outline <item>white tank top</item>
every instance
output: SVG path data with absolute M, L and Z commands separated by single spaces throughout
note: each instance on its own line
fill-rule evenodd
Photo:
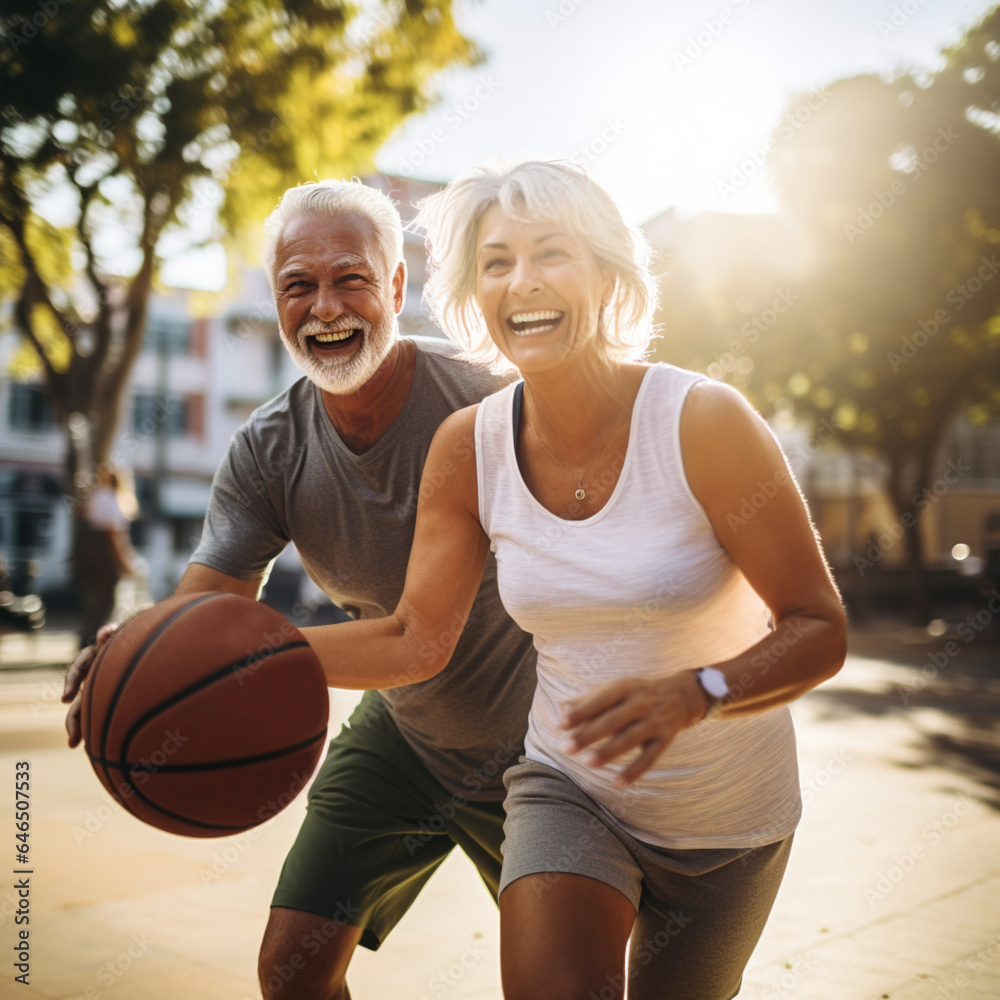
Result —
M 680 413 L 689 388 L 705 376 L 660 363 L 646 371 L 633 408 L 628 448 L 617 486 L 603 509 L 587 519 L 570 521 L 550 513 L 533 497 L 520 475 L 514 448 L 514 384 L 481 401 L 475 425 L 480 520 L 496 555 L 500 596 L 510 616 L 535 639 L 538 678 L 525 746 L 527 757 L 562 771 L 642 842 L 677 849 L 763 846 L 783 838 L 794 830 L 801 812 L 794 732 L 787 706 L 741 719 L 708 721 L 681 732 L 649 772 L 630 788 L 617 788 L 612 781 L 628 759 L 595 770 L 566 752 L 567 738 L 557 724 L 563 702 L 609 681 L 626 677 L 659 677 L 729 659 L 755 644 L 769 632 L 769 611 L 718 540 L 704 510 L 690 490 L 683 467 L 679 436 Z

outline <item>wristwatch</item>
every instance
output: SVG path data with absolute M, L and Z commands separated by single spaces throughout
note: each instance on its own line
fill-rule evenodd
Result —
M 711 667 L 705 667 L 694 671 L 695 678 L 705 698 L 707 705 L 707 709 L 702 721 L 715 718 L 720 714 L 722 704 L 729 694 L 730 689 L 724 674 L 718 669 Z

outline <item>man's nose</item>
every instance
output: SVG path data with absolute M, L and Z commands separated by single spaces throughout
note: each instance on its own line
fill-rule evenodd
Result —
M 322 322 L 332 322 L 341 316 L 344 311 L 343 302 L 336 287 L 320 283 L 317 288 L 311 310 L 312 314 Z

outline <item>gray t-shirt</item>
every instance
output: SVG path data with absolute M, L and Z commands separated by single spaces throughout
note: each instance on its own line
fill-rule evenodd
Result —
M 294 542 L 308 575 L 336 604 L 358 619 L 390 615 L 401 596 L 414 531 L 417 499 L 423 465 L 435 430 L 447 415 L 502 388 L 510 379 L 456 358 L 457 349 L 449 342 L 415 338 L 418 347 L 412 385 L 401 413 L 380 440 L 361 456 L 346 448 L 327 416 L 319 390 L 305 378 L 254 412 L 234 436 L 215 477 L 201 542 L 190 560 L 240 579 L 258 579 L 289 541 Z M 518 628 L 504 610 L 498 595 L 495 560 L 490 554 L 478 595 L 451 661 L 437 677 L 380 692 L 399 730 L 429 769 L 448 790 L 471 800 L 498 800 L 503 797 L 502 772 L 522 754 L 528 714 L 536 682 L 532 637 Z

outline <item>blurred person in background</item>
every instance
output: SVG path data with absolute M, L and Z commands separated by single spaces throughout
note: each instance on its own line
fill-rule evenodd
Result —
M 138 515 L 138 503 L 127 471 L 108 464 L 97 471 L 93 490 L 85 502 L 78 529 L 81 535 L 77 550 L 75 579 L 81 600 L 80 644 L 83 649 L 95 643 L 97 630 L 112 618 L 119 580 L 140 570 L 139 558 L 131 544 L 129 533 L 130 524 Z

